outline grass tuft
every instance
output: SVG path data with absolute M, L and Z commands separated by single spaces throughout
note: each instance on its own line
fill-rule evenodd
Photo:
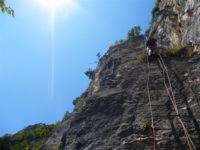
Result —
M 184 49 L 184 46 L 182 44 L 178 44 L 170 48 L 166 49 L 165 50 L 165 54 L 171 56 L 175 56 Z

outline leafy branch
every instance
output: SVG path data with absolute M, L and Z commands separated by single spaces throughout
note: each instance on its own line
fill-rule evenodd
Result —
M 12 17 L 16 17 L 15 16 L 14 10 L 9 6 L 6 6 L 5 4 L 5 0 L 0 0 L 0 8 L 2 12 L 2 13 L 6 13 L 12 16 Z

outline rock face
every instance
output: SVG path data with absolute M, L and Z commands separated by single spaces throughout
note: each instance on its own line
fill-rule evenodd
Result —
M 95 78 L 91 83 L 86 92 L 82 94 L 74 110 L 69 118 L 61 123 L 53 134 L 47 141 L 41 150 L 53 150 L 57 149 L 68 150 L 148 150 L 153 149 L 153 138 L 152 134 L 150 106 L 147 93 L 147 64 L 143 55 L 145 47 L 145 37 L 141 36 L 129 40 L 123 44 L 110 48 L 109 50 L 100 61 L 97 67 Z M 189 58 L 165 57 L 164 61 L 169 74 L 179 114 L 176 114 L 173 106 L 164 84 L 166 80 L 161 67 L 156 59 L 150 61 L 149 87 L 152 103 L 152 107 L 155 131 L 156 149 L 165 150 L 187 150 L 188 146 L 183 129 L 178 119 L 179 116 L 184 124 L 197 150 L 200 149 L 200 61 L 200 57 L 197 53 L 195 56 Z M 198 0 L 163 0 L 158 4 L 158 8 L 155 14 L 155 20 L 152 25 L 151 31 L 151 35 L 157 38 L 161 46 L 167 48 L 178 45 L 187 46 L 188 44 L 192 45 L 193 50 L 199 52 L 200 32 L 200 28 L 198 28 L 200 21 L 199 13 L 200 13 L 199 7 L 200 3 Z
M 160 0 L 154 15 L 155 21 L 153 22 L 152 29 L 152 36 L 154 36 L 158 38 L 164 46 L 168 47 L 176 45 L 183 45 L 185 46 L 191 42 L 195 45 L 195 50 L 199 52 L 200 36 L 200 27 L 199 29 L 200 21 L 200 16 L 199 18 L 200 12 L 200 4 L 199 0 Z
M 80 104 L 77 106 L 69 119 L 61 123 L 53 135 L 48 140 L 42 149 L 52 150 L 58 148 L 65 150 L 146 150 L 153 149 L 153 145 L 151 125 L 151 118 L 147 93 L 147 66 L 142 57 L 144 46 L 144 37 L 143 36 L 127 41 L 125 44 L 111 48 L 105 56 L 101 60 L 98 66 L 95 79 L 91 85 L 96 88 L 89 88 L 86 94 L 82 95 Z M 197 55 L 191 58 L 184 58 L 180 59 L 174 57 L 170 58 L 168 57 L 164 58 L 170 77 L 178 107 L 182 119 L 198 150 L 200 145 L 199 141 L 200 133 L 199 127 L 200 123 L 200 85 L 200 56 Z M 156 135 L 156 142 L 159 149 L 178 149 L 182 150 L 187 149 L 186 141 L 180 124 L 178 123 L 176 115 L 163 83 L 164 79 L 161 69 L 156 61 L 150 61 L 150 93 L 152 101 Z

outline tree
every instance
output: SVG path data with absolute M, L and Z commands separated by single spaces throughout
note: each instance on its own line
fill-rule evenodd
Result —
M 124 44 L 126 40 L 122 39 L 118 40 L 115 42 L 115 45 L 119 45 Z
M 96 56 L 97 56 L 98 62 L 101 58 L 101 53 L 99 51 Z
M 5 0 L 0 0 L 0 8 L 3 13 L 5 13 L 5 12 L 14 17 L 15 16 L 14 11 L 10 6 L 6 6 L 5 4 Z
M 128 39 L 130 39 L 140 35 L 142 30 L 140 26 L 137 26 L 133 27 L 130 31 L 129 29 L 128 35 Z
M 87 75 L 90 80 L 94 80 L 95 76 L 95 73 L 96 71 L 90 68 L 85 72 L 86 77 Z
M 66 111 L 64 115 L 63 120 L 65 120 L 69 119 L 71 113 L 68 111 Z
M 7 134 L 5 135 L 1 138 L 0 139 L 0 149 L 3 150 L 10 150 L 10 135 Z

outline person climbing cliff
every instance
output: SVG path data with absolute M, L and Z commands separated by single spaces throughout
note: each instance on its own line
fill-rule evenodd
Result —
M 147 42 L 146 44 L 147 48 L 147 52 L 148 56 L 154 55 L 158 54 L 156 53 L 157 51 L 157 40 L 153 38 L 150 38 Z

